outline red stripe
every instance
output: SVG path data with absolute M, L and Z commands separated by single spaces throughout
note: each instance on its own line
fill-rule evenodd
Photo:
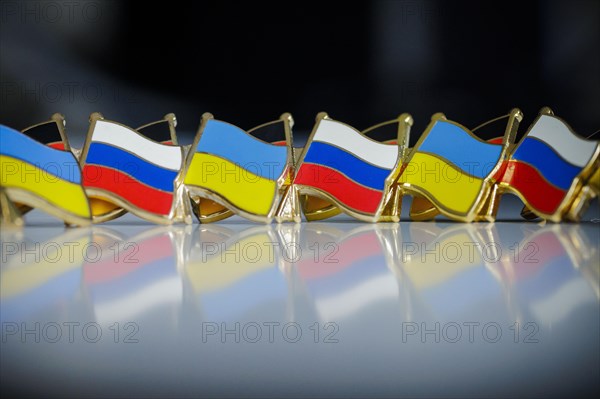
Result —
M 166 141 L 162 141 L 161 144 L 168 145 L 173 145 L 173 142 L 170 140 Z
M 331 195 L 343 204 L 352 209 L 366 213 L 374 214 L 378 207 L 383 195 L 382 192 L 364 187 L 356 183 L 337 171 L 328 167 L 313 164 L 305 163 L 300 168 L 294 183 L 314 187 L 319 189 Z
M 97 262 L 91 263 L 86 263 L 84 270 L 84 282 L 93 284 L 117 279 L 155 261 L 173 256 L 173 249 L 170 237 L 166 235 L 161 235 L 144 240 L 134 245 L 128 246 L 127 250 L 121 252 L 117 252 L 116 247 L 110 248 L 106 248 L 107 255 Z
M 319 253 L 312 251 L 302 260 L 296 264 L 299 275 L 304 279 L 316 279 L 328 276 L 337 273 L 352 264 L 362 259 L 380 254 L 382 251 L 381 245 L 376 235 L 372 230 L 349 238 L 338 244 L 332 241 L 325 241 L 319 244 Z M 334 245 L 327 245 L 331 242 Z
M 61 141 L 57 142 L 47 143 L 47 147 L 48 146 L 55 149 L 62 150 L 64 151 L 65 150 L 65 146 L 63 142 Z
M 527 238 L 523 239 L 519 244 L 520 251 L 516 254 L 512 253 L 509 255 L 512 257 L 511 262 L 513 265 L 516 279 L 520 280 L 536 274 L 545 267 L 548 262 L 565 254 L 565 250 L 561 242 L 553 231 L 547 231 L 536 237 L 534 241 L 527 240 Z
M 503 144 L 503 137 L 496 137 L 498 138 L 493 138 L 489 140 L 487 140 L 487 143 L 494 144 Z
M 279 146 L 284 146 L 288 143 L 284 140 L 280 141 L 276 141 L 271 143 L 272 145 Z
M 528 164 L 521 162 L 512 160 L 507 162 L 506 170 L 504 172 L 501 180 L 510 185 L 521 193 L 527 200 L 532 207 L 541 212 L 548 214 L 554 213 L 564 198 L 565 192 L 548 183 L 536 169 Z
M 502 161 L 502 162 L 499 169 L 498 170 L 494 175 L 493 178 L 494 179 L 499 182 L 504 180 L 504 175 L 508 166 L 508 161 Z
M 83 185 L 86 187 L 103 189 L 117 195 L 135 206 L 152 213 L 164 215 L 168 215 L 170 211 L 173 199 L 173 194 L 158 190 L 145 185 L 125 174 L 110 168 L 106 168 L 96 165 L 85 165 L 83 172 Z

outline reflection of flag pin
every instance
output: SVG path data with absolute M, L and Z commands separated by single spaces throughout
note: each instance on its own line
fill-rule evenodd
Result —
M 467 222 L 483 219 L 481 214 L 492 188 L 492 177 L 500 168 L 502 160 L 506 157 L 515 132 L 514 125 L 520 118 L 520 111 L 514 109 L 509 116 L 509 120 L 502 144 L 487 143 L 479 139 L 469 130 L 460 124 L 446 119 L 442 113 L 434 115 L 431 122 L 410 154 L 409 159 L 399 179 L 402 190 L 424 199 L 413 208 L 413 214 L 421 214 L 429 217 L 437 212 L 431 212 L 427 202 L 432 202 L 439 212 L 452 219 Z
M 203 115 L 200 127 L 189 154 L 184 181 L 194 205 L 194 212 L 201 222 L 211 222 L 230 216 L 232 211 L 248 219 L 263 222 L 269 222 L 274 218 L 279 221 L 290 220 L 299 221 L 298 211 L 290 194 L 291 178 L 293 174 L 293 156 L 291 128 L 294 122 L 289 114 L 283 114 L 279 120 L 262 125 L 247 132 L 231 124 L 214 119 L 209 113 Z
M 317 115 L 317 121 L 298 164 L 298 172 L 294 180 L 294 184 L 299 194 L 303 196 L 303 210 L 309 220 L 321 219 L 337 214 L 331 207 L 331 203 L 348 214 L 361 220 L 370 222 L 399 220 L 400 203 L 398 193 L 392 184 L 396 179 L 400 169 L 402 154 L 407 142 L 412 119 L 408 114 L 403 114 L 397 119 L 380 125 L 398 124 L 396 144 L 385 144 L 369 138 L 346 124 L 330 119 L 325 112 Z
M 197 229 L 192 242 L 196 244 L 185 264 L 185 274 L 192 293 L 193 303 L 198 306 L 205 320 L 216 321 L 238 320 L 252 317 L 251 313 L 261 310 L 273 309 L 273 317 L 279 318 L 284 307 L 280 305 L 286 301 L 288 288 L 286 279 L 280 267 L 284 256 L 284 242 L 275 234 L 277 226 L 257 226 L 237 232 L 215 225 L 206 225 Z
M 552 325 L 554 329 L 558 324 L 568 322 L 569 318 L 576 310 L 597 303 L 598 297 L 598 258 L 596 248 L 587 238 L 580 226 L 570 225 L 547 225 L 541 226 L 535 225 L 514 248 L 520 248 L 519 252 L 507 253 L 495 267 L 496 274 L 507 290 L 506 296 L 514 302 L 516 315 L 512 320 L 523 321 L 535 321 L 543 325 Z M 510 234 L 511 240 L 515 234 Z
M 579 220 L 590 199 L 598 195 L 598 189 L 593 182 L 595 173 L 597 180 L 600 163 L 600 146 L 598 141 L 590 141 L 579 138 L 563 120 L 555 116 L 549 108 L 543 108 L 538 117 L 512 152 L 509 159 L 503 166 L 502 171 L 494 177 L 498 180 L 499 192 L 509 191 L 517 195 L 527 204 L 523 214 L 526 218 L 539 217 L 556 223 L 564 219 Z
M 0 272 L 0 316 L 3 321 L 27 320 L 36 315 L 47 315 L 52 308 L 69 309 L 68 302 L 74 301 L 80 290 L 83 263 L 89 246 L 92 245 L 90 228 L 72 229 L 61 229 L 59 234 L 48 235 L 53 229 L 41 229 L 34 231 L 30 229 L 18 230 L 18 234 L 14 236 L 2 234 L 3 263 Z
M 323 321 L 341 321 L 349 317 L 369 314 L 375 305 L 381 306 L 387 304 L 397 305 L 400 295 L 397 278 L 394 274 L 392 260 L 397 253 L 392 249 L 396 237 L 393 228 L 399 225 L 362 225 L 349 231 L 332 228 L 333 224 L 315 223 L 302 226 L 300 243 L 307 246 L 302 251 L 305 255 L 292 264 L 295 274 L 314 306 L 319 319 Z M 316 248 L 320 248 L 320 252 L 305 256 Z M 386 230 L 388 226 L 392 229 Z
M 181 233 L 185 226 L 160 226 L 142 232 L 133 237 L 124 237 L 112 230 L 102 227 L 95 227 L 93 233 L 94 243 L 106 242 L 105 255 L 99 259 L 92 259 L 83 266 L 83 283 L 92 302 L 96 321 L 104 325 L 111 324 L 116 321 L 127 321 L 136 320 L 149 313 L 167 311 L 180 307 L 183 296 L 183 284 L 178 270 L 181 266 L 180 249 L 182 244 Z
M 18 224 L 20 219 L 17 212 L 24 213 L 33 208 L 39 208 L 57 217 L 70 224 L 85 225 L 90 224 L 90 210 L 88 200 L 81 185 L 82 178 L 80 168 L 64 136 L 64 120 L 60 114 L 54 114 L 51 120 L 26 129 L 24 133 L 0 125 L 0 132 L 2 144 L 0 148 L 0 161 L 3 216 L 5 210 L 11 216 L 3 218 Z
M 83 168 L 84 179 L 83 183 L 89 198 L 98 198 L 116 205 L 138 216 L 153 222 L 167 224 L 180 221 L 190 222 L 188 212 L 184 209 L 185 203 L 181 201 L 181 173 L 183 158 L 183 147 L 162 144 L 147 138 L 131 128 L 112 121 L 104 120 L 100 114 L 96 113 L 91 116 L 91 123 L 80 161 Z
M 162 120 L 150 123 L 137 128 L 137 132 L 147 138 L 162 144 L 169 145 L 178 145 L 175 128 L 176 128 L 176 119 L 175 115 L 171 113 L 164 116 Z M 127 211 L 115 203 L 98 198 L 90 198 L 90 205 L 94 222 L 97 223 L 105 222 L 119 217 L 125 214 Z
M 431 313 L 437 318 L 453 320 L 467 314 L 482 303 L 493 303 L 502 297 L 503 293 L 500 286 L 489 270 L 495 256 L 493 243 L 494 225 L 462 224 L 451 224 L 443 229 L 437 224 L 410 223 L 409 228 L 409 236 L 403 236 L 401 255 L 398 259 L 398 265 L 406 279 L 404 289 L 410 291 L 411 295 L 422 307 L 421 312 Z

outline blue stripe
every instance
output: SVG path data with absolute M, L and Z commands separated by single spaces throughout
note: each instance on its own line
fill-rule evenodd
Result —
M 240 128 L 224 122 L 215 120 L 209 120 L 206 125 L 198 143 L 196 150 L 198 152 L 204 152 L 224 158 L 253 173 L 267 179 L 275 180 L 279 178 L 284 170 L 287 159 L 287 146 L 277 146 L 265 143 L 251 136 Z
M 278 310 L 280 302 L 286 297 L 287 289 L 285 279 L 277 267 L 273 266 L 263 270 L 255 272 L 232 284 L 214 291 L 202 292 L 198 296 L 205 320 L 215 320 L 219 321 L 240 320 L 240 318 L 249 313 L 254 309 L 269 309 L 260 307 L 271 302 L 275 305 L 274 308 Z
M 355 156 L 330 144 L 315 141 L 311 144 L 305 157 L 304 161 L 329 167 L 342 173 L 356 182 L 370 188 L 377 190 L 384 190 L 385 179 L 390 175 L 390 170 L 381 168 L 370 164 Z
M 1 321 L 16 321 L 25 320 L 34 316 L 43 314 L 42 311 L 62 302 L 66 302 L 73 298 L 81 286 L 82 270 L 81 266 L 63 273 L 48 280 L 28 291 L 12 297 L 3 299 L 0 308 Z
M 569 163 L 559 156 L 550 146 L 543 142 L 534 138 L 526 137 L 520 144 L 512 157 L 513 159 L 526 162 L 536 168 L 550 183 L 563 190 L 569 190 L 574 178 L 581 172 L 580 168 Z
M 86 160 L 86 164 L 92 164 L 109 167 L 123 172 L 143 183 L 154 188 L 169 192 L 174 192 L 173 184 L 178 172 L 160 167 L 119 148 L 103 143 L 93 142 L 90 146 Z
M 421 145 L 417 150 L 426 152 L 437 155 L 444 158 L 467 174 L 483 179 L 490 173 L 496 164 L 500 156 L 502 150 L 502 146 L 482 142 L 472 137 L 464 130 L 455 124 L 450 122 L 442 121 L 437 121 Z
M 573 279 L 581 277 L 573 266 L 573 263 L 566 253 L 549 260 L 542 267 L 538 274 L 522 281 L 517 282 L 516 286 L 519 293 L 527 303 L 532 303 L 552 295 L 553 293 L 557 291 L 565 284 Z
M 446 320 L 463 315 L 468 314 L 483 303 L 494 303 L 503 297 L 501 287 L 498 282 L 482 264 L 467 269 L 452 277 L 432 287 L 428 287 L 421 292 L 428 306 L 436 312 L 435 316 L 441 317 Z
M 381 254 L 377 254 L 354 262 L 348 265 L 343 269 L 331 275 L 311 280 L 307 284 L 312 294 L 316 296 L 327 296 L 336 295 L 351 289 L 356 286 L 369 279 L 383 275 L 390 278 L 393 278 L 386 264 L 385 257 Z M 323 267 L 327 267 L 324 263 Z
M 28 137 L 20 132 L 2 125 L 0 125 L 0 154 L 18 159 L 33 165 L 58 178 L 77 184 L 81 184 L 81 174 L 78 163 L 71 152 L 54 149 Z

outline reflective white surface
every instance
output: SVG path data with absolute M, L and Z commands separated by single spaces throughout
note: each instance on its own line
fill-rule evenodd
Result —
M 313 396 L 320 397 L 477 396 L 560 396 L 598 391 L 600 293 L 599 224 L 591 222 L 576 224 L 493 223 L 469 224 L 434 222 L 367 225 L 340 218 L 332 222 L 262 226 L 234 218 L 217 224 L 167 227 L 150 226 L 128 216 L 107 225 L 70 230 L 44 219 L 21 230 L 2 230 L 1 303 L 2 341 L 1 362 L 2 392 L 40 394 L 47 396 Z

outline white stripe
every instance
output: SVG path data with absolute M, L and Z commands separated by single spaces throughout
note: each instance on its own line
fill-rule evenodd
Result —
M 530 131 L 528 136 L 534 137 L 543 141 L 549 145 L 567 161 L 572 164 L 581 167 L 585 167 L 593 154 L 598 144 L 597 142 L 582 139 L 574 135 L 562 121 L 552 116 L 542 115 Z
M 171 304 L 179 306 L 181 304 L 183 296 L 183 289 L 181 279 L 177 276 L 172 276 L 150 284 L 126 296 L 103 302 L 94 306 L 94 312 L 96 317 L 96 321 L 101 324 L 109 324 L 118 321 L 134 320 L 142 314 L 156 307 Z
M 177 171 L 181 170 L 182 158 L 181 147 L 165 145 L 157 143 L 142 136 L 138 133 L 126 127 L 107 121 L 102 121 L 98 120 L 92 135 L 92 142 L 100 142 L 112 145 L 128 151 L 145 160 L 161 167 Z
M 388 275 L 382 275 L 374 277 L 338 294 L 315 300 L 315 305 L 321 319 L 329 321 L 336 320 L 352 315 L 368 305 L 378 301 L 393 300 L 398 298 L 398 286 L 394 279 Z
M 374 165 L 390 170 L 394 168 L 398 157 L 398 146 L 380 143 L 367 138 L 351 127 L 340 122 L 323 119 L 320 123 L 312 140 L 328 143 L 344 149 L 349 152 Z
M 540 320 L 544 323 L 550 324 L 559 322 L 572 313 L 578 307 L 584 304 L 596 304 L 596 298 L 594 293 L 588 283 L 582 277 L 576 277 L 562 286 L 555 292 L 540 301 L 532 303 L 531 310 L 536 320 Z

